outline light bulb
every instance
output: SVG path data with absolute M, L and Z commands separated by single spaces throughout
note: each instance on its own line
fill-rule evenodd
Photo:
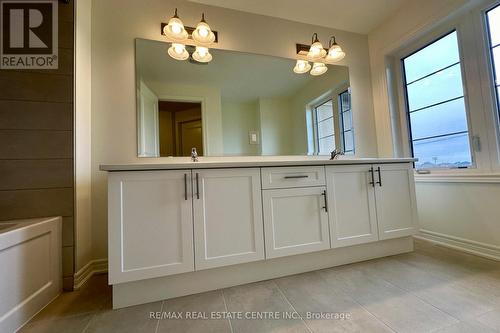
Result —
M 342 49 L 336 42 L 335 36 L 330 37 L 329 45 L 329 49 L 327 54 L 325 58 L 325 61 L 332 63 L 336 62 L 344 58 L 345 54 Z
M 299 59 L 298 59 L 295 66 L 293 70 L 295 73 L 302 74 L 307 72 L 311 69 L 311 65 L 307 61 Z
M 177 54 L 181 54 L 183 53 L 185 48 L 184 49 L 184 45 L 180 44 L 174 44 L 174 50 Z
M 199 35 L 204 38 L 206 38 L 209 34 L 209 30 L 205 27 L 201 27 L 198 31 Z
M 196 27 L 192 34 L 193 39 L 198 42 L 204 44 L 209 44 L 214 42 L 215 40 L 215 35 L 212 31 L 210 27 L 206 22 L 204 16 L 204 14 L 202 14 L 202 18 L 201 20 Z
M 326 55 L 326 51 L 324 49 L 322 45 L 319 41 L 315 41 L 311 46 L 307 55 L 307 58 L 311 60 L 316 60 L 325 56 Z
M 323 74 L 328 70 L 327 66 L 323 63 L 319 63 L 315 62 L 314 64 L 313 62 L 312 70 L 311 68 L 310 74 L 314 76 L 318 76 Z
M 345 57 L 345 53 L 342 51 L 341 47 L 337 44 L 333 44 L 330 48 L 326 57 L 325 60 L 329 62 L 335 62 L 339 61 Z
M 212 56 L 209 52 L 209 49 L 205 47 L 199 46 L 197 46 L 194 53 L 192 55 L 193 59 L 197 61 L 197 62 L 206 63 L 210 62 L 212 60 Z
M 168 50 L 168 54 L 173 58 L 177 60 L 186 60 L 189 56 L 189 54 L 185 48 L 185 45 L 177 43 L 172 43 L 171 47 Z
M 177 10 L 176 8 L 174 16 L 170 19 L 167 25 L 165 26 L 163 31 L 165 35 L 169 38 L 176 40 L 184 40 L 188 38 L 188 34 L 184 27 L 183 23 L 177 15 Z
M 172 23 L 171 29 L 174 34 L 178 34 L 182 32 L 182 28 L 179 24 L 175 23 L 173 25 Z

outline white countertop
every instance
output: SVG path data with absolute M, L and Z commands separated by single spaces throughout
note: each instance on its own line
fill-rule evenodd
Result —
M 331 160 L 326 156 L 242 156 L 240 157 L 199 157 L 199 162 L 192 162 L 189 157 L 179 157 L 145 158 L 139 163 L 100 164 L 100 171 L 128 171 L 151 170 L 201 169 L 214 168 L 262 167 L 287 166 L 324 165 L 350 165 L 365 164 L 388 163 L 404 163 L 413 162 L 417 159 L 411 158 L 354 158 L 342 155 L 339 159 Z

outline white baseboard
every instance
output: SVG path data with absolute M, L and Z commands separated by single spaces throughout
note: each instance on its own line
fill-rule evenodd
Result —
M 500 247 L 493 245 L 479 242 L 458 237 L 444 234 L 422 229 L 418 235 L 414 235 L 415 238 L 431 242 L 439 245 L 486 258 L 498 261 L 500 261 Z
M 74 276 L 74 289 L 77 290 L 81 288 L 94 274 L 100 274 L 108 272 L 108 261 L 105 257 L 104 259 L 99 259 L 93 260 L 88 263 L 77 272 Z

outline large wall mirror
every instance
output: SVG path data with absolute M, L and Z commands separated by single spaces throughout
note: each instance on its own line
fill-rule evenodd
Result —
M 328 65 L 328 71 L 324 75 L 297 74 L 292 71 L 295 61 L 291 59 L 222 50 L 211 50 L 214 59 L 208 64 L 174 60 L 166 53 L 170 44 L 157 41 L 136 39 L 136 76 L 137 98 L 138 151 L 139 157 L 190 156 L 192 146 L 196 147 L 199 155 L 212 156 L 269 155 L 327 155 L 335 148 L 354 155 L 355 149 L 348 67 Z

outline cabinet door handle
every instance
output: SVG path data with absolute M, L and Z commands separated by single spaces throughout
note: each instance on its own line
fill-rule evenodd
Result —
M 376 187 L 375 186 L 374 171 L 373 166 L 372 166 L 369 171 L 371 176 L 371 182 L 370 180 L 369 184 L 372 185 L 372 187 Z
M 381 170 L 380 166 L 376 168 L 378 169 L 376 170 L 378 174 L 378 179 L 377 184 L 378 182 L 379 186 L 382 186 L 381 175 Z
M 188 200 L 187 187 L 187 174 L 184 174 L 184 186 L 185 196 L 185 200 Z
M 322 193 L 322 194 L 324 198 L 324 202 L 325 206 L 321 208 L 325 209 L 325 212 L 328 212 L 328 208 L 327 193 L 325 189 Z
M 197 195 L 197 199 L 200 199 L 199 184 L 199 175 L 200 174 L 196 173 L 196 185 Z
M 310 177 L 307 175 L 297 175 L 293 176 L 286 176 L 283 178 L 288 179 L 293 179 L 306 178 Z

